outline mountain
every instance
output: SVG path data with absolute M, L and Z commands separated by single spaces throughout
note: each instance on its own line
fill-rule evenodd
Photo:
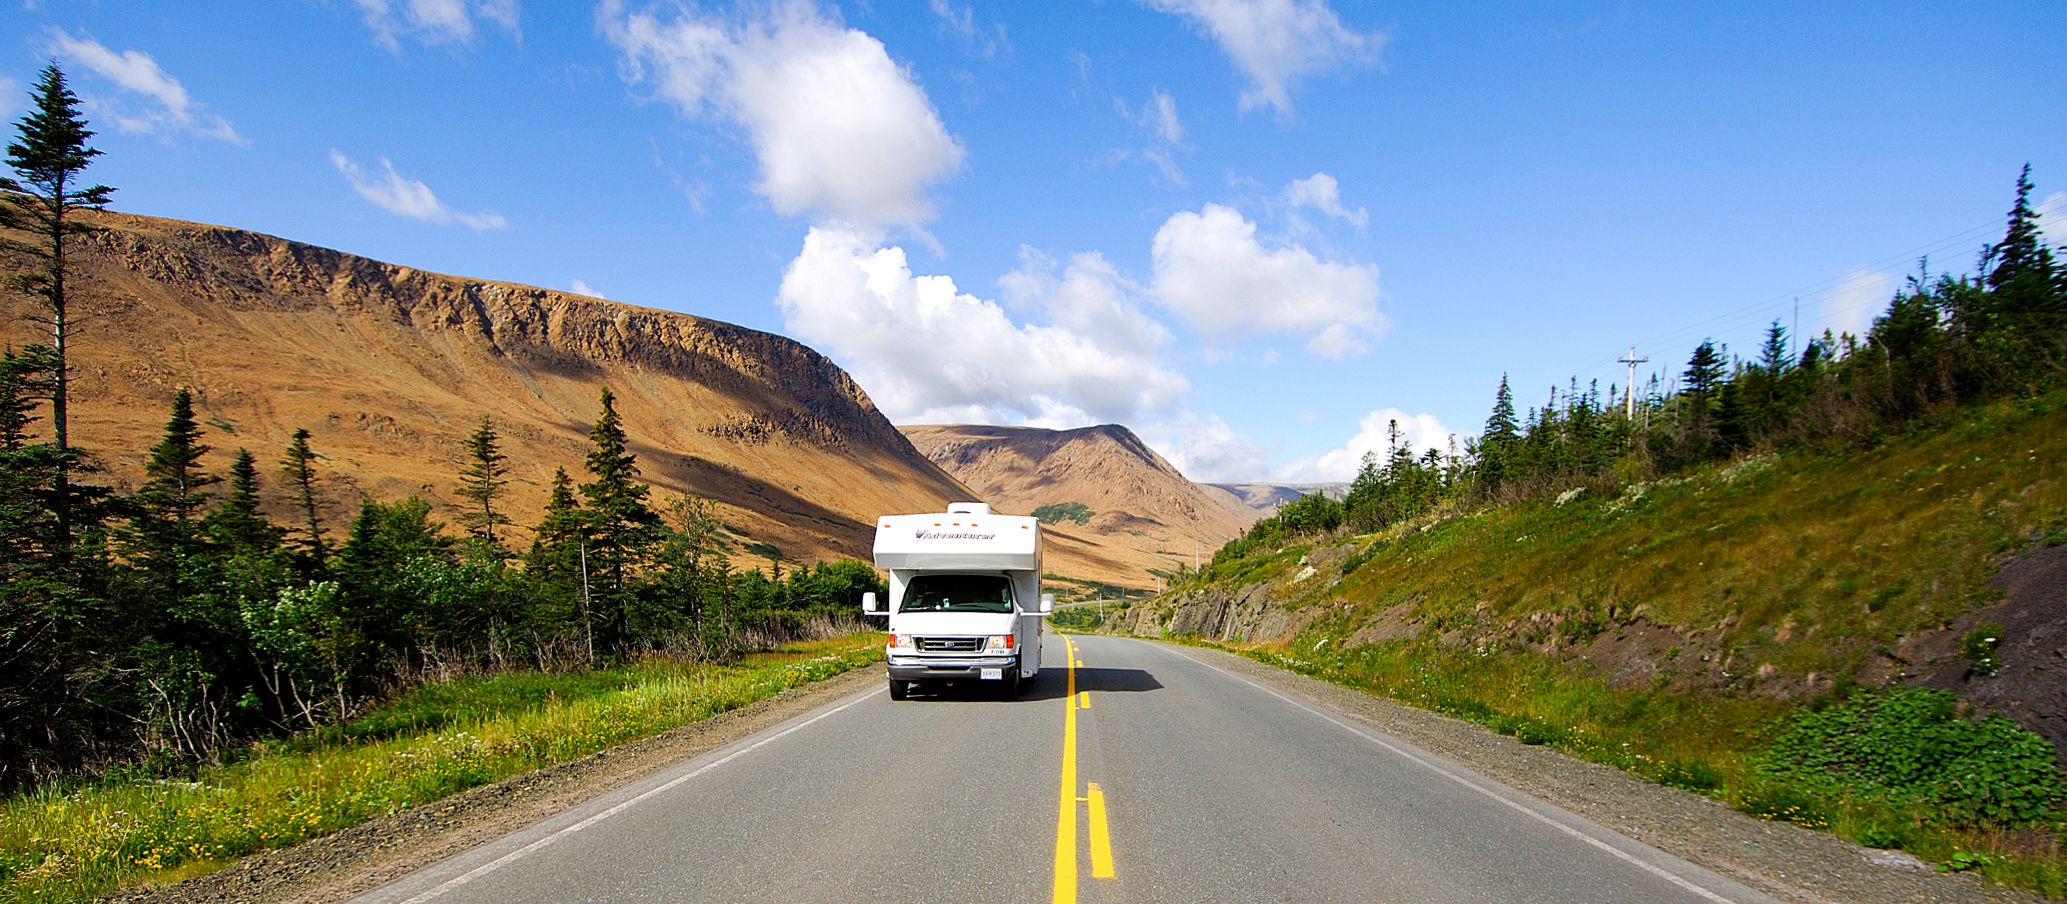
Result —
M 520 527 L 537 522 L 555 468 L 564 467 L 579 483 L 601 386 L 611 387 L 638 460 L 659 501 L 687 492 L 712 499 L 738 548 L 767 543 L 790 559 L 869 554 L 873 517 L 884 512 L 935 511 L 972 493 L 912 448 L 846 373 L 820 354 L 790 339 L 707 319 L 528 286 L 435 274 L 254 233 L 181 221 L 105 212 L 86 217 L 97 229 L 78 240 L 73 279 L 73 438 L 106 466 L 105 482 L 135 485 L 151 445 L 161 437 L 175 388 L 189 387 L 211 451 L 203 465 L 220 475 L 239 446 L 256 454 L 270 496 L 281 497 L 277 463 L 297 427 L 312 431 L 328 530 L 340 540 L 362 493 L 383 501 L 420 494 L 449 518 L 466 435 L 488 415 L 509 458 L 508 510 Z M 0 342 L 46 341 L 36 326 L 7 315 Z M 29 309 L 17 295 L 8 315 Z
M 903 426 L 901 430 L 927 457 L 1003 511 L 1040 514 L 1059 536 L 1091 545 L 1117 566 L 1105 582 L 1128 587 L 1155 586 L 1151 571 L 1170 571 L 1180 564 L 1189 567 L 1195 554 L 1203 558 L 1244 530 L 1257 516 L 1226 491 L 1192 483 L 1124 426 L 1106 425 L 1069 430 L 965 425 Z
M 1255 512 L 1257 518 L 1274 513 L 1280 505 L 1295 501 L 1305 494 L 1320 493 L 1339 500 L 1346 496 L 1350 485 L 1341 483 L 1298 484 L 1272 484 L 1256 483 L 1252 484 L 1209 484 L 1232 495 Z

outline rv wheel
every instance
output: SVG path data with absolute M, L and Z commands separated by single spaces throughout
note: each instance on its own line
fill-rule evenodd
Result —
M 1022 686 L 1022 680 L 1018 666 L 1015 664 L 1006 670 L 1005 678 L 1003 684 L 1003 695 L 1006 700 L 1015 700 L 1020 697 Z
M 889 679 L 888 683 L 889 695 L 892 700 L 906 700 L 908 693 L 908 682 L 896 679 Z

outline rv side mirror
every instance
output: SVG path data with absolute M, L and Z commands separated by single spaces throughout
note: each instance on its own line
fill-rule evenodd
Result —
M 1040 595 L 1040 611 L 1043 615 L 1052 613 L 1054 606 L 1054 597 L 1052 593 L 1044 593 Z
M 862 593 L 862 608 L 865 615 L 880 615 L 887 614 L 878 608 L 878 598 L 875 592 L 870 591 Z

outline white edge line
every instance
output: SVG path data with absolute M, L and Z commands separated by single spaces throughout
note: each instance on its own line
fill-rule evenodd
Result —
M 540 850 L 564 838 L 594 825 L 772 742 L 870 698 L 874 692 L 868 692 L 737 750 L 570 826 L 566 827 L 406 900 L 403 904 L 423 904 Z
M 1178 650 L 1165 647 L 1166 651 L 1233 678 L 1357 735 L 1394 754 L 1424 767 L 1491 800 L 1564 833 L 1703 898 L 1721 904 L 1736 904 L 1732 900 L 1707 889 L 1669 870 L 1646 861 L 1534 809 L 1480 785 L 1435 762 L 1393 744 L 1365 729 L 1256 682 L 1246 677 Z

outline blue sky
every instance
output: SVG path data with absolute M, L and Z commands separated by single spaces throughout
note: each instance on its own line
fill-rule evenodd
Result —
M 423 269 L 586 292 L 790 335 L 833 357 L 900 423 L 1127 424 L 1197 480 L 1345 480 L 1394 419 L 1423 444 L 1480 430 L 1503 372 L 1526 409 L 1572 379 L 1621 384 L 1630 346 L 1668 380 L 1704 336 L 1749 354 L 1773 318 L 1806 332 L 1862 330 L 1920 258 L 1959 273 L 2000 230 L 2018 168 L 2030 161 L 2043 205 L 2067 208 L 2067 23 L 2057 4 L 1381 4 L 1303 0 L 1189 0 L 666 3 L 511 0 L 278 0 L 198 3 L 38 0 L 0 11 L 0 116 L 17 118 L 40 65 L 61 58 L 100 133 L 93 178 L 117 186 L 118 209 L 243 227 Z

